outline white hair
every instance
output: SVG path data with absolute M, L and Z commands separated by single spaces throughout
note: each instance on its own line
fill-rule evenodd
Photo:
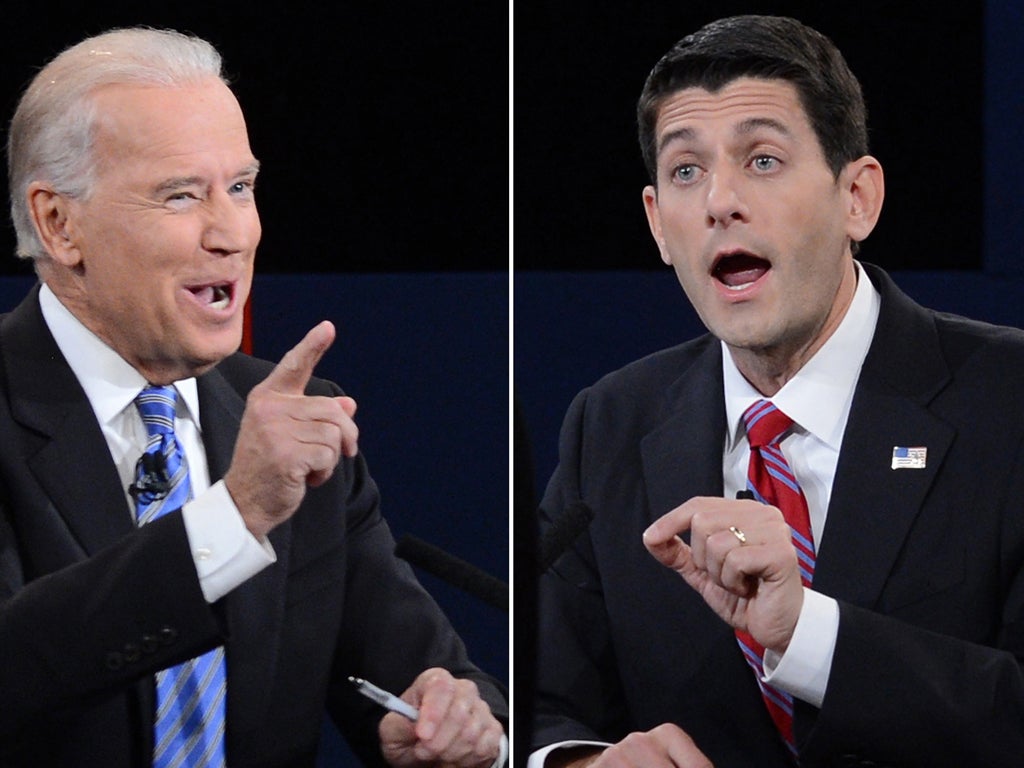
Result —
M 9 129 L 7 149 L 11 215 L 17 238 L 17 255 L 23 259 L 46 256 L 27 207 L 27 188 L 33 181 L 46 181 L 59 193 L 72 198 L 88 198 L 95 176 L 95 159 L 92 153 L 97 111 L 92 96 L 102 86 L 117 84 L 180 86 L 217 76 L 224 83 L 221 56 L 208 41 L 175 31 L 136 27 L 110 30 L 65 49 L 35 76 L 20 100 Z

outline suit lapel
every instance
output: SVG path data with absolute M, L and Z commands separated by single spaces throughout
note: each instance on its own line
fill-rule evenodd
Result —
M 3 362 L 9 386 L 12 417 L 24 430 L 22 437 L 30 470 L 69 531 L 81 556 L 91 555 L 135 529 L 120 479 L 91 406 L 45 324 L 39 307 L 37 286 L 16 309 L 5 318 L 0 329 Z
M 665 393 L 665 412 L 658 425 L 641 440 L 641 451 L 650 522 L 694 496 L 723 496 L 722 461 L 726 428 L 722 373 L 721 343 L 708 335 L 703 346 L 690 365 Z M 727 624 L 716 619 L 699 594 L 668 569 L 661 569 L 661 604 L 670 606 L 673 627 L 678 628 L 676 659 L 673 669 L 674 686 L 685 688 L 699 678 L 729 679 L 746 688 L 746 694 L 734 699 L 739 718 L 749 722 L 763 721 L 768 728 L 772 727 L 755 681 Z M 688 531 L 682 538 L 689 540 Z
M 824 533 L 818 549 L 814 586 L 817 591 L 864 606 L 871 606 L 878 598 L 955 435 L 952 429 L 931 415 L 926 406 L 949 380 L 932 317 L 898 290 L 884 272 L 865 265 L 883 298 L 875 337 L 859 377 L 840 454 Z M 921 469 L 892 469 L 894 447 L 927 447 L 926 466 Z M 859 574 L 856 580 L 848 578 L 851 573 Z
M 270 537 L 278 561 L 232 591 L 222 600 L 228 623 L 227 659 L 228 681 L 227 729 L 229 744 L 233 734 L 243 734 L 259 727 L 273 675 L 281 636 L 284 613 L 285 578 L 288 571 L 289 525 L 277 527 Z M 221 479 L 229 467 L 245 403 L 243 399 L 215 368 L 198 379 L 203 440 L 207 453 L 211 482 Z
M 18 513 L 47 536 L 48 546 L 32 549 L 32 576 L 55 571 L 87 558 L 135 530 L 134 519 L 104 437 L 90 403 L 46 325 L 39 305 L 39 285 L 0 323 L 0 354 L 7 383 L 13 422 L 20 428 L 15 436 L 39 490 L 38 508 L 31 508 L 32 494 L 26 494 Z M 145 679 L 125 693 L 140 723 L 151 723 L 153 708 L 152 682 Z M 149 728 L 142 728 L 144 741 L 149 738 Z
M 723 441 L 726 432 L 721 361 L 721 347 L 718 341 L 709 336 L 705 347 L 665 394 L 665 415 L 661 423 L 642 439 L 641 452 L 652 521 L 693 496 L 723 495 L 722 464 Z

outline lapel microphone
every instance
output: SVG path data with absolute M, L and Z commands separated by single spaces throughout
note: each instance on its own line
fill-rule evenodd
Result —
M 171 485 L 166 466 L 166 459 L 162 452 L 152 453 L 143 453 L 137 463 L 135 473 L 136 479 L 128 487 L 128 492 L 137 502 L 140 496 L 145 495 L 143 502 L 148 504 L 163 498 L 169 493 Z

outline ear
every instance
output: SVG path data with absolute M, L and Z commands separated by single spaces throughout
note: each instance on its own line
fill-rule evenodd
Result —
M 644 188 L 642 193 L 645 211 L 651 233 L 658 247 L 662 261 L 667 265 L 671 265 L 671 259 L 664 240 L 661 223 L 660 210 L 658 205 L 657 192 L 654 186 L 649 185 Z
M 847 227 L 847 233 L 854 242 L 859 242 L 867 238 L 877 223 L 881 210 L 884 197 L 884 175 L 880 164 L 874 157 L 864 156 L 846 165 L 840 180 L 849 196 Z
M 78 266 L 81 260 L 81 254 L 74 241 L 70 216 L 70 201 L 47 184 L 40 182 L 32 182 L 27 191 L 28 209 L 34 224 L 37 235 L 46 250 L 53 259 L 64 266 L 71 268 Z

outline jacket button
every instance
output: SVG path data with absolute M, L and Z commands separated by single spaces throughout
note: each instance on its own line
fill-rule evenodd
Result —
M 129 663 L 136 663 L 141 657 L 141 648 L 135 643 L 127 643 L 124 647 L 123 651 L 125 660 Z
M 107 654 L 105 660 L 105 664 L 108 669 L 112 671 L 118 671 L 124 667 L 125 661 L 123 655 L 119 652 L 114 651 Z
M 152 654 L 158 649 L 160 642 L 157 636 L 150 634 L 145 634 L 142 638 L 141 645 L 142 651 L 147 654 Z
M 178 632 L 171 627 L 165 626 L 159 630 L 158 636 L 160 642 L 164 645 L 170 645 L 175 642 L 178 637 Z

